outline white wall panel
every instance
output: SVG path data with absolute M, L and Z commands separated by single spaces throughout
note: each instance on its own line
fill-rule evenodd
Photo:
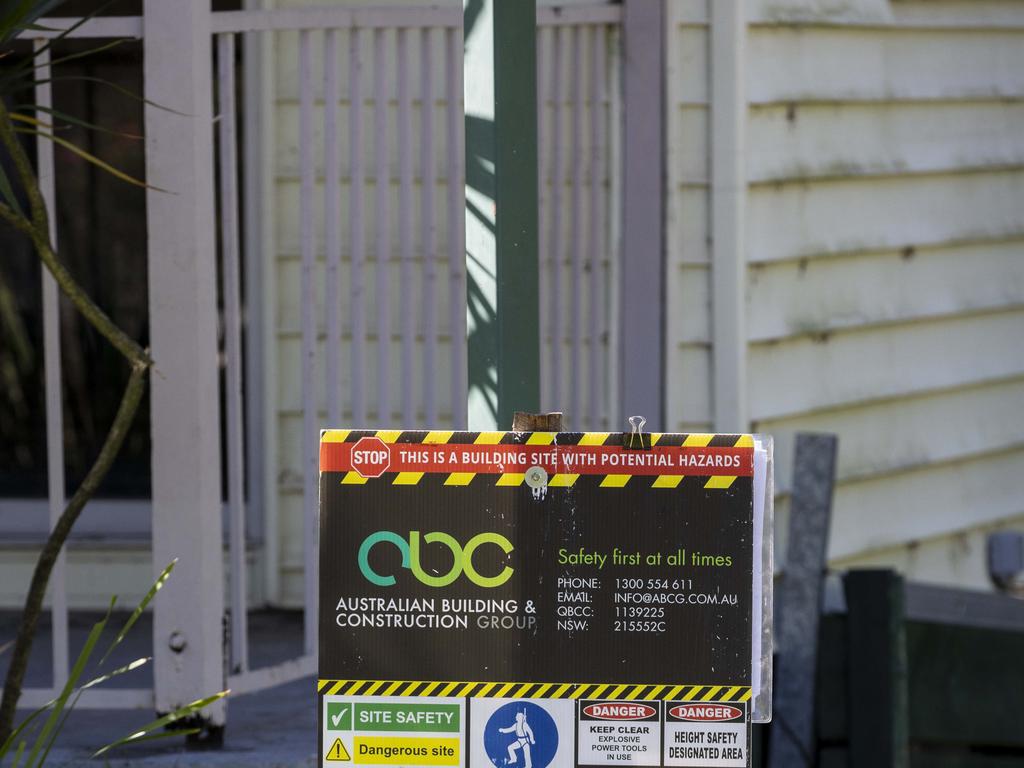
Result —
M 917 320 L 943 319 L 949 316 L 1016 307 L 1024 305 L 1024 239 L 1003 242 L 984 242 L 936 248 L 915 248 L 838 257 L 790 260 L 755 265 L 749 272 L 748 333 L 753 342 Z
M 1024 167 L 1024 103 L 1002 103 L 995 101 L 949 102 L 826 104 L 778 104 L 750 109 L 748 168 L 750 182 L 770 183 L 781 180 L 930 173 L 977 168 Z
M 751 345 L 749 356 L 751 417 L 759 421 L 844 405 L 900 397 L 1024 374 L 1024 354 L 1020 353 L 1024 331 L 1024 310 L 1007 311 L 871 329 L 840 332 L 820 337 Z
M 1013 403 L 1024 403 L 1024 379 L 1019 377 L 921 395 L 756 423 L 753 428 L 775 436 L 776 488 L 780 494 L 788 494 L 792 488 L 794 437 L 797 432 L 832 432 L 841 435 L 842 440 L 838 458 L 837 476 L 840 482 L 917 469 L 932 463 L 944 463 L 967 457 L 997 452 L 1020 442 L 1024 433 L 1024 408 L 1007 407 Z
M 821 101 L 956 99 L 1005 97 L 1024 98 L 1024 51 L 1018 31 L 922 31 L 918 30 L 775 26 L 752 28 L 749 40 L 748 92 L 751 103 Z
M 946 463 L 937 463 L 924 468 L 840 485 L 836 492 L 829 553 L 831 558 L 839 558 L 907 543 L 984 524 L 992 524 L 1024 514 L 1024 474 L 1019 470 L 1024 464 L 1024 450 L 1019 446 L 1003 452 Z
M 969 173 L 934 176 L 896 175 L 864 181 L 853 179 L 814 183 L 801 182 L 785 185 L 752 186 L 748 200 L 748 257 L 751 262 L 778 260 L 825 254 L 898 249 L 909 246 L 1009 238 L 1024 233 L 1024 219 L 1021 214 L 1024 197 L 1024 171 L 1009 171 L 1001 173 Z
M 777 435 L 778 543 L 784 545 L 793 440 L 796 431 L 831 431 L 840 435 L 839 472 L 832 556 L 839 565 L 894 565 L 916 578 L 984 587 L 983 532 L 1023 514 L 1021 487 L 1024 381 L 1024 3 L 1012 0 L 750 0 L 747 48 L 747 303 L 749 406 L 755 428 Z M 709 1 L 668 3 L 667 168 L 668 411 L 673 429 L 696 428 L 710 420 L 714 394 L 708 221 L 710 129 L 707 110 Z

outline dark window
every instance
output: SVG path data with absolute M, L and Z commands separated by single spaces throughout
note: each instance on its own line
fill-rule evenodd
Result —
M 132 338 L 148 345 L 145 191 L 114 177 L 67 150 L 55 148 L 57 205 L 55 212 L 60 257 L 87 292 Z M 24 239 L 0 222 L 0 396 L 0 497 L 43 497 L 46 492 L 45 406 L 39 261 Z M 134 177 L 144 178 L 144 146 L 136 137 L 143 133 L 143 104 L 118 90 L 142 95 L 142 42 L 128 40 L 108 50 L 96 52 L 54 67 L 53 98 L 55 109 L 111 132 L 92 131 L 55 118 L 58 135 Z M 117 408 L 129 372 L 123 358 L 62 299 L 61 315 L 65 457 L 69 492 L 77 487 L 97 455 Z M 100 495 L 108 497 L 148 497 L 150 490 L 149 398 L 141 405 L 134 424 Z M 65 40 L 55 46 L 54 58 L 94 49 L 108 40 Z M 60 5 L 57 16 L 76 16 L 95 8 L 96 3 L 84 0 Z M 140 1 L 117 3 L 104 14 L 135 15 L 141 11 Z M 216 10 L 239 8 L 240 1 L 214 3 Z M 13 99 L 17 103 L 32 102 L 31 91 Z M 26 45 L 16 52 L 26 55 Z M 3 65 L 13 65 L 13 55 Z

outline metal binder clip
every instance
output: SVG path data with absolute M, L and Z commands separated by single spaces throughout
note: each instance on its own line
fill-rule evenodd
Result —
M 642 430 L 646 422 L 646 418 L 638 415 L 627 418 L 632 429 L 631 433 L 623 433 L 623 448 L 630 450 L 650 450 L 652 446 L 650 433 L 644 433 Z

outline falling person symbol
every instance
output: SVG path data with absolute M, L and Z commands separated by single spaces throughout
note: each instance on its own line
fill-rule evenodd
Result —
M 507 727 L 498 729 L 500 733 L 514 733 L 516 738 L 512 743 L 508 745 L 509 763 L 516 763 L 518 758 L 517 750 L 522 749 L 524 757 L 524 768 L 533 768 L 531 756 L 531 746 L 536 744 L 534 734 L 527 721 L 525 709 L 516 713 L 514 724 Z
M 555 761 L 561 739 L 558 727 L 547 706 L 554 706 L 560 702 L 538 704 L 532 701 L 514 700 L 499 706 L 486 718 L 481 741 L 492 768 L 571 768 L 571 759 Z

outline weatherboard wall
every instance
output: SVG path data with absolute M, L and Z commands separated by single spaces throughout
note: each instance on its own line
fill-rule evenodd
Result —
M 790 0 L 747 3 L 746 72 L 746 400 L 753 428 L 777 436 L 778 531 L 785 532 L 795 431 L 835 431 L 841 438 L 830 559 L 835 566 L 896 565 L 912 578 L 987 588 L 983 538 L 988 530 L 1024 522 L 1024 162 L 1024 3 L 1013 0 L 830 3 Z M 709 83 L 711 62 L 707 2 L 668 2 L 667 86 L 669 154 L 667 171 L 668 429 L 711 429 L 713 408 L 711 296 Z

